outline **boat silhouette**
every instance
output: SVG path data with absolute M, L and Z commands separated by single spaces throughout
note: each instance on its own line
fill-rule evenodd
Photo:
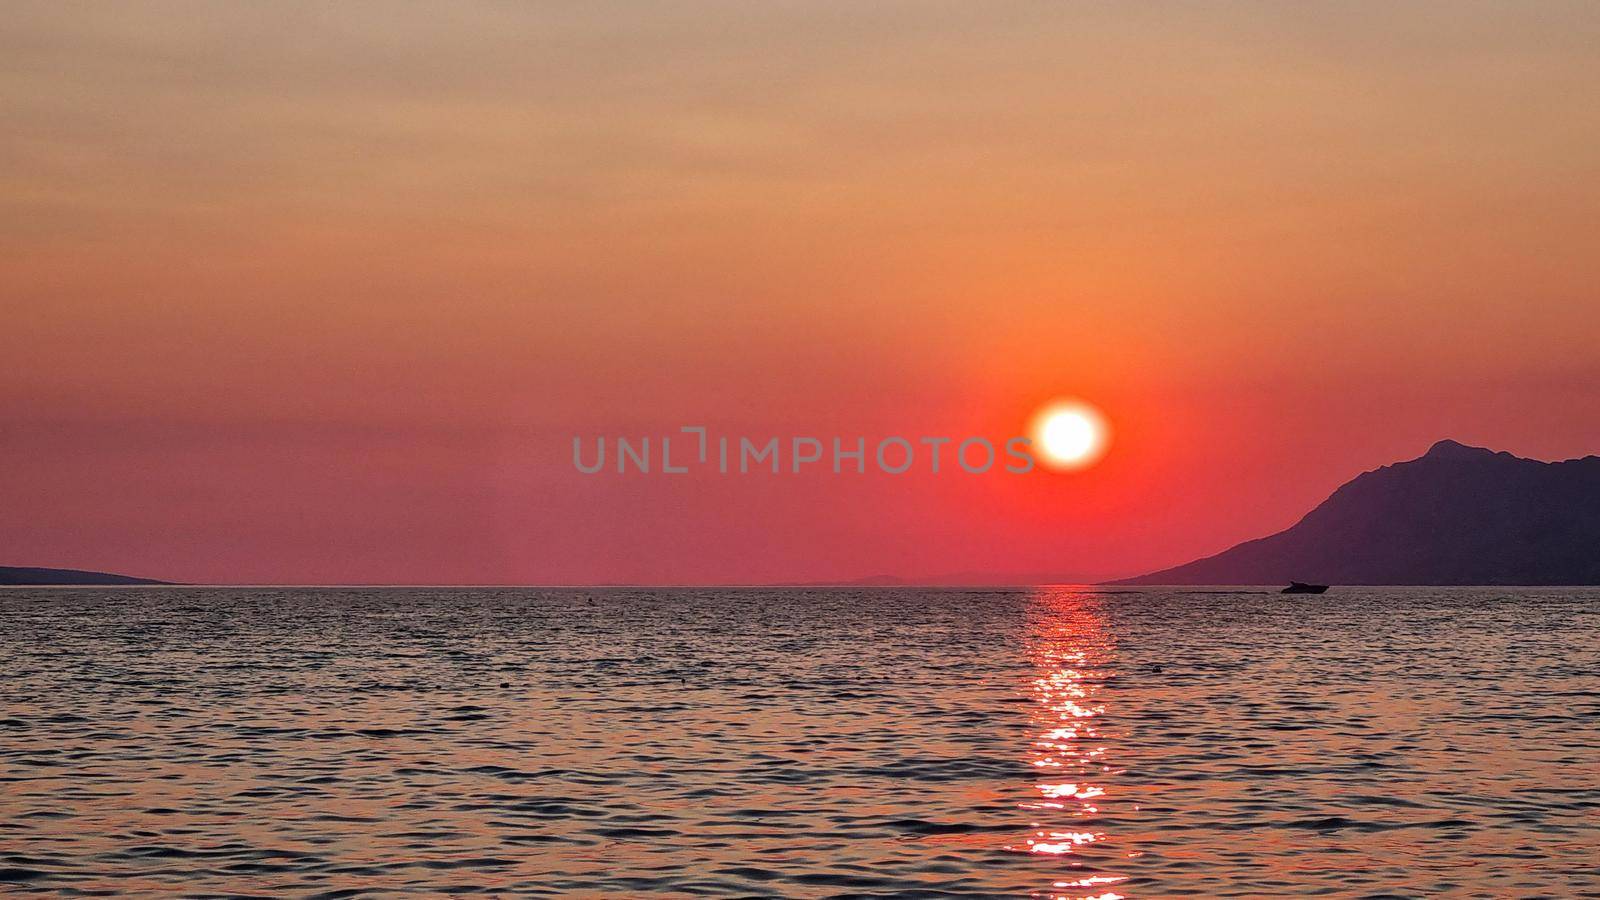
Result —
M 1312 584 L 1292 581 L 1289 586 L 1281 590 L 1280 593 L 1287 594 L 1322 594 L 1328 589 L 1328 585 L 1324 584 Z

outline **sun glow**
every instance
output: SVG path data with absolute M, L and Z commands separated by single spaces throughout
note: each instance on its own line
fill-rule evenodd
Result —
M 1109 424 L 1097 408 L 1081 400 L 1060 400 L 1044 406 L 1034 415 L 1029 431 L 1040 462 L 1047 467 L 1058 469 L 1081 469 L 1092 465 L 1104 455 L 1110 436 Z

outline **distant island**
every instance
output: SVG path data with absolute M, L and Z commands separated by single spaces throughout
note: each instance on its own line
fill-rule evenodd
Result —
M 1423 457 L 1371 470 L 1348 482 L 1289 529 L 1192 562 L 1111 584 L 1286 584 L 1293 580 L 1332 584 L 1455 585 L 1600 585 L 1600 455 L 1550 463 L 1444 440 L 1433 445 Z
M 48 586 L 84 585 L 158 585 L 171 583 L 157 580 L 108 573 L 70 569 L 0 566 L 0 585 L 12 586 L 21 585 Z

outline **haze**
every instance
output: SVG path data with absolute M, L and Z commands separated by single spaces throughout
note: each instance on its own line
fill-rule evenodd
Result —
M 0 360 L 0 563 L 99 568 L 185 581 L 438 583 L 751 582 L 976 572 L 1095 579 L 1161 568 L 1288 525 L 1346 478 L 1450 438 L 1545 459 L 1600 452 L 1600 306 L 1595 297 L 1600 196 L 1600 6 L 1585 3 L 1289 4 L 448 4 L 100 4 L 11 2 L 0 30 Z M 571 436 L 657 433 L 695 424 L 748 435 L 1020 434 L 1037 406 L 1061 394 L 1089 398 L 1114 422 L 1115 442 L 1101 464 L 1078 473 L 932 477 L 598 478 L 572 469 Z

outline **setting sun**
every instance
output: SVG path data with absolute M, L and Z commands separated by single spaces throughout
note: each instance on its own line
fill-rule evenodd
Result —
M 1037 458 L 1046 467 L 1057 469 L 1081 469 L 1092 465 L 1103 456 L 1109 442 L 1110 432 L 1106 418 L 1093 406 L 1080 400 L 1058 400 L 1040 409 L 1033 418 L 1028 432 L 1038 451 Z

